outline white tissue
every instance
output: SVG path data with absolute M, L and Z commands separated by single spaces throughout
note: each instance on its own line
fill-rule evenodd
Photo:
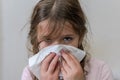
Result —
M 86 53 L 83 51 L 75 47 L 66 45 L 53 45 L 55 46 L 50 46 L 46 47 L 41 50 L 35 55 L 30 58 L 29 59 L 29 66 L 32 73 L 40 80 L 40 64 L 45 57 L 49 54 L 51 53 L 49 52 L 55 52 L 56 54 L 60 55 L 60 51 L 61 49 L 65 49 L 69 50 L 71 54 L 73 54 L 76 58 L 76 60 L 77 58 L 79 62 L 80 61 L 84 58 Z M 62 74 L 58 75 L 61 76 L 62 76 Z

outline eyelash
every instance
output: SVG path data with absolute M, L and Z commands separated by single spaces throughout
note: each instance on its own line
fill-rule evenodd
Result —
M 49 42 L 47 43 L 52 42 L 52 39 L 48 38 L 44 40 L 46 41 L 44 42 Z
M 61 39 L 61 41 L 65 42 L 63 43 L 68 43 L 72 41 L 74 38 L 69 36 L 66 36 Z M 45 39 L 44 41 L 48 43 L 52 43 L 53 40 L 49 38 Z
M 69 42 L 73 40 L 73 37 L 72 37 L 66 36 L 68 37 L 64 37 L 63 39 L 66 43 L 67 42 L 69 41 Z

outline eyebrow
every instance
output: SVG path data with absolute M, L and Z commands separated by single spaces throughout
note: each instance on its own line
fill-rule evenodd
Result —
M 64 34 L 66 35 L 61 35 L 64 36 L 74 36 L 74 34 Z
M 49 36 L 39 36 L 38 41 L 40 42 L 47 38 L 49 38 Z M 62 38 L 68 36 L 74 37 L 75 34 L 65 34 L 58 37 Z M 51 37 L 50 36 L 50 38 L 51 38 Z
M 69 34 L 64 34 L 60 36 L 72 36 L 76 35 L 71 33 Z M 39 36 L 39 38 L 45 38 L 50 37 L 46 35 L 42 35 L 44 36 Z

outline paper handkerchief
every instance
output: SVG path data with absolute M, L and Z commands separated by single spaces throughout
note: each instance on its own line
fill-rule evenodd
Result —
M 50 46 L 46 47 L 41 50 L 35 55 L 30 58 L 29 59 L 29 66 L 32 73 L 40 80 L 40 64 L 45 57 L 49 54 L 51 53 L 49 52 L 54 52 L 59 55 L 61 55 L 60 52 L 61 49 L 69 50 L 71 54 L 73 54 L 76 58 L 76 60 L 77 58 L 79 62 L 80 61 L 84 58 L 86 53 L 83 51 L 75 47 L 66 45 L 53 45 L 55 46 Z M 61 72 L 59 76 L 62 76 Z

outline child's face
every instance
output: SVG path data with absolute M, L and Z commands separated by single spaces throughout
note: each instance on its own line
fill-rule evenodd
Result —
M 47 26 L 46 28 L 48 22 L 47 21 L 43 21 L 38 25 L 37 32 L 37 37 L 39 44 L 39 49 L 41 49 L 48 46 L 53 45 L 59 44 L 70 45 L 76 47 L 78 47 L 79 35 L 75 33 L 75 32 L 72 27 L 73 26 L 67 23 L 65 24 L 63 29 L 61 33 L 62 34 L 60 34 L 56 36 L 56 34 L 51 35 L 53 36 L 47 37 L 47 36 L 49 33 L 48 34 L 49 30 L 48 28 L 47 30 Z

